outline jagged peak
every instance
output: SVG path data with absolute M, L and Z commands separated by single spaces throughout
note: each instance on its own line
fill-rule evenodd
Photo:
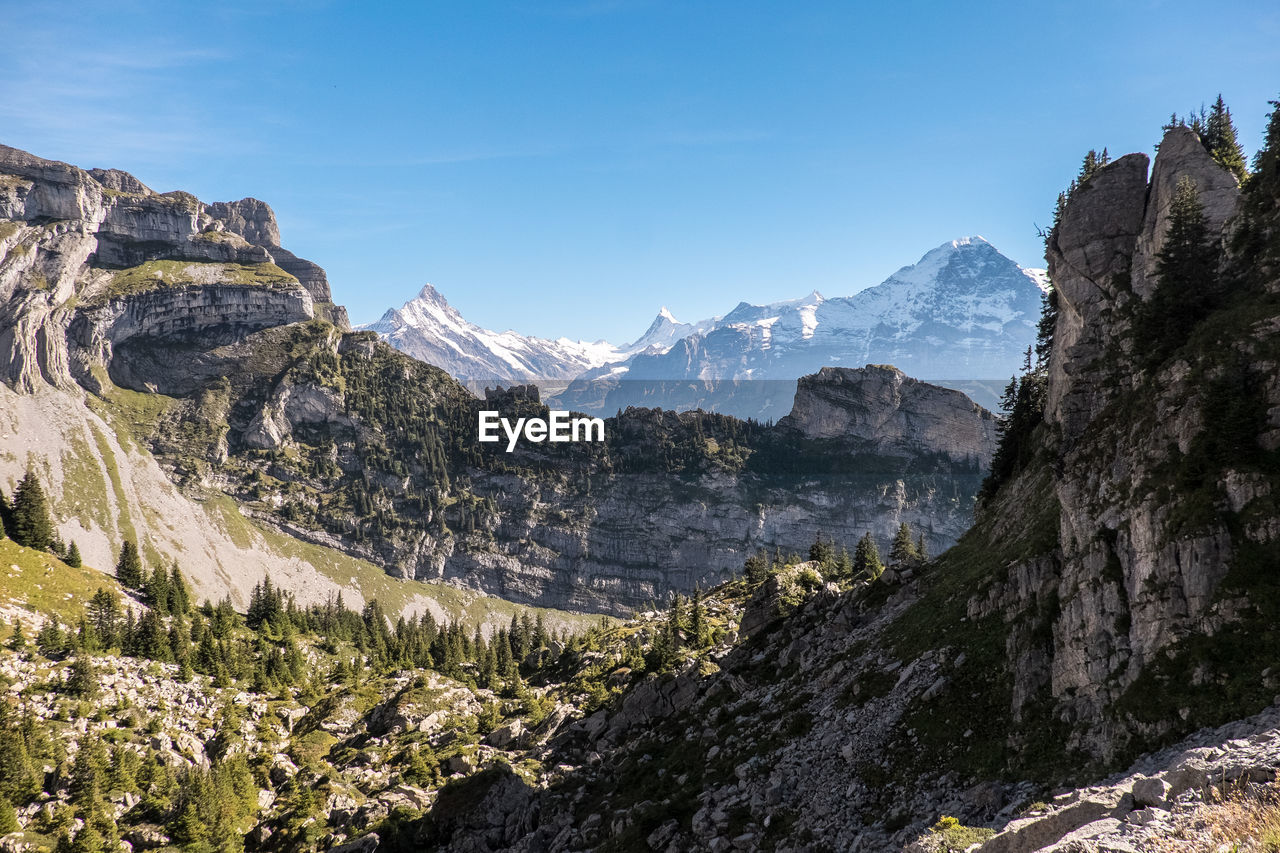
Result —
M 425 283 L 415 298 L 415 301 L 424 301 L 444 307 L 450 307 L 447 299 L 430 283 Z

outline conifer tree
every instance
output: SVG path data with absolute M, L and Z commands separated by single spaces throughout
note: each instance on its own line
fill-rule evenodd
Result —
M 762 583 L 767 579 L 769 572 L 769 564 L 763 552 L 749 556 L 744 564 L 744 571 L 745 577 L 748 583 L 754 586 Z
M 900 524 L 890 548 L 890 559 L 893 564 L 902 565 L 917 560 L 919 556 L 912 538 L 909 525 L 905 521 Z
M 0 836 L 20 831 L 21 827 L 18 820 L 16 811 L 12 803 L 2 794 L 0 794 Z
M 710 627 L 708 623 L 706 609 L 700 589 L 696 589 L 690 608 L 689 629 L 689 637 L 692 648 L 701 649 L 710 645 L 711 639 Z
M 120 554 L 115 571 L 116 576 L 121 585 L 128 589 L 135 590 L 141 590 L 143 583 L 143 568 L 136 544 L 131 540 L 125 540 L 122 544 Z
M 839 577 L 847 578 L 853 575 L 853 560 L 847 548 L 842 546 L 837 565 L 837 573 Z
M 824 569 L 828 569 L 834 564 L 835 558 L 835 553 L 833 545 L 828 541 L 823 540 L 820 533 L 811 546 L 809 552 L 809 560 L 818 562 Z
M 12 804 L 24 805 L 39 793 L 40 788 L 27 747 L 12 710 L 6 701 L 0 700 L 0 795 Z
M 32 469 L 29 469 L 18 485 L 14 496 L 12 514 L 12 523 L 8 531 L 8 536 L 20 545 L 39 550 L 48 550 L 52 547 L 55 537 L 52 521 L 49 515 L 47 501 L 43 490 Z
M 1183 343 L 1192 329 L 1215 305 L 1220 293 L 1217 271 L 1218 253 L 1207 226 L 1195 184 L 1189 177 L 1183 176 L 1178 183 L 1170 205 L 1168 229 L 1156 262 L 1157 287 L 1151 299 L 1140 307 L 1133 324 L 1135 341 L 1145 353 L 1147 367 L 1158 365 Z
M 146 578 L 143 583 L 146 602 L 153 609 L 164 615 L 168 614 L 169 594 L 169 578 L 168 573 L 162 565 L 157 565 L 150 577 Z
M 144 612 L 138 623 L 137 634 L 134 643 L 135 654 L 151 660 L 163 662 L 173 662 L 173 655 L 168 634 L 161 617 L 157 611 L 152 609 Z
M 91 700 L 97 697 L 98 689 L 97 674 L 90 660 L 82 655 L 78 655 L 72 664 L 65 683 L 66 692 L 85 700 Z
M 672 638 L 674 647 L 678 648 L 683 644 L 684 632 L 686 625 L 684 605 L 684 597 L 677 593 L 673 595 L 668 617 L 668 630 Z
M 859 541 L 855 549 L 853 566 L 855 575 L 875 579 L 883 573 L 884 568 L 877 545 L 869 530 Z
M 91 599 L 87 608 L 88 618 L 103 648 L 112 648 L 120 643 L 121 608 L 118 595 L 113 591 L 99 587 Z
M 20 618 L 15 616 L 13 620 L 13 628 L 6 644 L 9 649 L 17 653 L 21 653 L 26 647 L 26 639 Z
M 37 648 L 41 655 L 51 660 L 58 660 L 64 657 L 67 651 L 67 641 L 56 615 L 46 622 L 37 634 L 36 641 Z
M 1205 121 L 1202 143 L 1216 162 L 1233 173 L 1242 184 L 1249 177 L 1244 154 L 1239 144 L 1237 132 L 1232 120 L 1230 112 L 1219 94 Z
M 76 542 L 72 540 L 69 545 L 64 561 L 68 566 L 79 569 L 82 565 L 82 558 Z
M 1035 346 L 1037 368 L 1046 369 L 1052 349 L 1058 313 L 1058 296 L 1051 280 L 1046 291 L 1042 295 L 1041 313 L 1037 326 L 1037 338 Z
M 1263 144 L 1255 156 L 1245 198 L 1246 209 L 1254 220 L 1275 210 L 1280 203 L 1280 100 L 1269 101 L 1273 109 L 1269 116 Z

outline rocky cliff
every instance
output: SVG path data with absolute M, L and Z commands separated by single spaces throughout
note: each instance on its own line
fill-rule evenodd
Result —
M 157 194 L 129 174 L 112 170 L 86 171 L 0 145 L 0 341 L 0 358 L 8 383 L 29 392 L 40 383 L 67 388 L 93 364 L 109 363 L 111 346 L 144 328 L 149 336 L 197 333 L 216 327 L 245 331 L 307 319 L 319 313 L 345 326 L 345 312 L 333 304 L 322 270 L 280 248 L 274 215 L 266 204 L 252 199 L 206 206 L 185 192 Z
M 1275 695 L 1271 655 L 1264 653 L 1278 601 L 1269 567 L 1280 561 L 1273 497 L 1280 473 L 1275 452 L 1280 398 L 1276 279 L 1262 265 L 1245 262 L 1237 246 L 1255 245 L 1275 228 L 1265 216 L 1245 215 L 1237 179 L 1215 162 L 1192 131 L 1178 127 L 1166 132 L 1150 174 L 1146 155 L 1132 153 L 1100 169 L 1073 193 L 1047 243 L 1048 270 L 1057 290 L 1058 312 L 1036 457 L 992 502 L 950 564 L 971 570 L 966 615 L 1001 633 L 1011 666 L 1008 698 L 1014 716 L 1059 731 L 1083 762 L 1105 762 L 1171 735 L 1259 710 Z M 1221 257 L 1217 273 L 1185 293 L 1165 292 L 1156 266 L 1176 185 L 1185 177 L 1198 189 L 1211 244 Z M 1007 565 L 982 573 L 969 547 L 1007 555 Z M 1255 181 L 1251 194 L 1268 191 Z
M 941 454 L 956 461 L 972 460 L 981 471 L 989 469 L 991 458 L 986 451 L 996 445 L 996 417 L 960 392 L 912 379 L 892 366 L 870 365 L 864 368 L 823 367 L 818 373 L 800 378 L 791 412 L 779 421 L 779 428 L 792 429 L 809 439 L 837 439 L 876 454 L 902 456 Z
M 576 609 L 618 612 L 725 578 L 759 547 L 804 553 L 819 536 L 850 544 L 870 530 L 885 543 L 901 521 L 910 522 L 934 552 L 945 548 L 969 525 L 973 499 L 992 445 L 991 416 L 961 398 L 924 394 L 902 376 L 889 381 L 902 391 L 882 395 L 879 371 L 814 376 L 805 393 L 823 402 L 827 426 L 771 429 L 721 416 L 636 409 L 610 420 L 603 445 L 523 445 L 513 453 L 475 441 L 480 401 L 442 371 L 396 352 L 369 332 L 349 332 L 321 269 L 285 250 L 271 208 L 256 199 L 206 205 L 186 193 L 157 194 L 123 171 L 83 169 L 0 148 L 0 374 L 7 379 L 13 429 L 4 470 L 12 482 L 32 463 L 46 467 L 54 493 L 71 488 L 73 464 L 48 462 L 111 428 L 134 463 L 180 487 L 185 498 L 222 500 L 307 542 L 373 562 L 399 578 L 455 583 L 515 600 Z M 110 566 L 118 539 L 136 534 L 153 560 L 182 554 L 187 533 L 161 522 L 172 506 L 153 519 L 64 522 L 64 536 L 89 543 L 91 562 Z M 244 591 L 243 573 L 222 568 L 230 552 L 221 545 L 206 547 L 190 571 L 201 592 Z M 500 407 L 511 416 L 546 415 L 536 397 L 506 394 Z M 95 471 L 108 472 L 124 458 L 95 453 Z M 148 501 L 138 490 L 123 489 L 112 506 Z M 202 529 L 201 512 L 183 511 L 181 526 Z M 857 405 L 843 436 L 839 409 Z M 23 398 L 49 400 L 42 409 Z

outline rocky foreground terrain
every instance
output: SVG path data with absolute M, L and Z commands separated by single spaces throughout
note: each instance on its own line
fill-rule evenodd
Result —
M 84 827 L 75 819 L 81 750 L 109 750 L 112 763 L 136 768 L 125 774 L 110 772 L 101 787 L 116 834 L 135 850 L 190 844 L 181 820 L 167 816 L 160 803 L 182 802 L 162 781 L 244 760 L 245 771 L 239 832 L 248 850 L 662 850 L 906 850 L 915 853 L 980 846 L 982 853 L 1171 850 L 1268 849 L 1247 839 L 1280 824 L 1280 702 L 1247 719 L 1196 733 L 1179 744 L 1139 758 L 1128 770 L 1076 789 L 1046 783 L 984 780 L 907 760 L 926 738 L 947 738 L 962 752 L 979 732 L 923 731 L 920 709 L 947 702 L 951 666 L 964 654 L 946 646 L 909 662 L 893 653 L 887 631 L 918 598 L 917 570 L 902 566 L 873 581 L 822 581 L 819 563 L 805 562 L 775 571 L 759 587 L 740 580 L 702 599 L 710 641 L 681 649 L 665 668 L 645 673 L 646 662 L 671 615 L 651 611 L 534 652 L 555 661 L 514 695 L 428 670 L 369 670 L 349 678 L 312 677 L 300 687 L 271 690 L 178 674 L 178 666 L 116 655 L 90 655 L 97 685 L 90 699 L 77 693 L 73 663 L 49 661 L 33 651 L 0 654 L 0 676 L 9 708 L 57 743 L 41 770 L 48 790 L 15 812 L 19 830 L 0 839 L 5 851 L 37 850 Z M 303 642 L 308 668 L 328 673 L 337 659 L 323 643 Z M 20 612 L 32 630 L 43 621 L 36 613 Z

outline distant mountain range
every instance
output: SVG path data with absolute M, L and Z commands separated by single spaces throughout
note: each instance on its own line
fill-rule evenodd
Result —
M 402 351 L 442 368 L 472 386 L 492 382 L 530 382 L 542 384 L 557 405 L 582 411 L 610 413 L 634 405 L 684 410 L 696 408 L 774 420 L 790 410 L 797 378 L 828 366 L 894 365 L 908 374 L 960 389 L 990 408 L 996 405 L 999 386 L 1017 371 L 1026 349 L 1034 340 L 1045 276 L 1042 271 L 1022 268 L 979 236 L 946 242 L 880 283 L 850 296 L 827 299 L 815 291 L 802 298 L 761 305 L 742 302 L 726 315 L 682 324 L 664 307 L 641 338 L 627 344 L 540 339 L 509 331 L 496 333 L 469 323 L 429 284 L 419 296 L 368 326 Z
M 682 338 L 708 328 L 711 320 L 700 324 L 679 323 L 664 306 L 645 333 L 631 344 L 615 345 L 604 340 L 589 342 L 561 338 L 553 340 L 522 335 L 514 331 L 494 332 L 468 322 L 431 284 L 426 284 L 416 297 L 398 309 L 390 309 L 376 322 L 359 328 L 374 331 L 401 351 L 445 370 L 456 378 L 473 385 L 488 382 L 538 382 L 546 380 L 570 380 L 592 370 L 623 361 L 646 351 L 664 352 Z

